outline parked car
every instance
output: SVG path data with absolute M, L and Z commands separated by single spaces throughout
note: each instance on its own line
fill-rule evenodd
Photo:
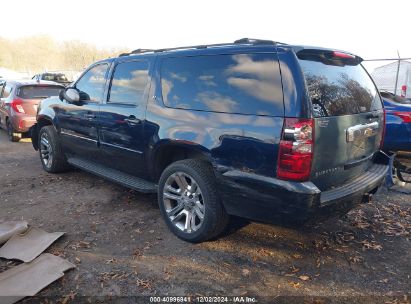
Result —
M 53 73 L 47 72 L 49 73 L 43 73 L 35 75 L 31 78 L 34 80 L 40 81 L 41 80 L 51 81 L 59 83 L 65 86 L 69 85 L 72 82 L 70 81 L 69 81 L 65 74 L 61 73 Z
M 386 112 L 386 130 L 383 148 L 386 151 L 390 151 L 394 152 L 401 151 L 406 151 L 411 152 L 411 101 L 407 99 L 389 92 L 381 92 Z
M 142 192 L 157 193 L 161 213 L 171 231 L 185 241 L 198 242 L 215 237 L 225 229 L 230 214 L 258 221 L 271 222 L 283 219 L 303 221 L 319 214 L 333 214 L 338 210 L 347 210 L 376 191 L 387 171 L 386 161 L 379 152 L 383 134 L 384 116 L 380 96 L 372 80 L 362 66 L 360 57 L 344 52 L 327 49 L 288 45 L 266 40 L 242 39 L 233 43 L 154 50 L 138 50 L 92 64 L 79 79 L 57 97 L 43 100 L 37 116 L 37 123 L 32 130 L 32 141 L 45 171 L 55 173 L 64 171 L 74 166 Z
M 52 96 L 58 96 L 60 91 L 65 87 L 54 82 L 40 81 L 42 82 L 30 81 L 7 81 L 0 81 L 0 126 L 8 131 L 9 139 L 14 142 L 18 141 L 23 137 L 27 137 L 29 129 L 31 128 L 36 121 L 36 113 L 39 102 L 43 99 Z
M 377 86 L 380 91 L 386 91 L 400 96 L 411 100 L 411 62 L 403 60 L 401 60 L 399 70 L 398 67 L 398 62 L 391 63 L 380 67 L 376 68 L 371 74 Z M 398 79 L 397 76 L 397 71 L 398 73 Z

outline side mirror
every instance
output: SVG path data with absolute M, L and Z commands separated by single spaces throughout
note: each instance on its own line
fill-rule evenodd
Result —
M 62 91 L 62 96 L 67 102 L 76 104 L 80 102 L 80 95 L 77 89 L 73 88 L 68 88 L 63 90 Z

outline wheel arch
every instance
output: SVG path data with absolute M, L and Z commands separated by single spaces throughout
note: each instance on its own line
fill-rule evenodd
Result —
M 33 125 L 34 126 L 30 128 L 30 135 L 32 142 L 33 148 L 36 150 L 38 150 L 38 135 L 42 127 L 49 125 L 51 125 L 54 127 L 55 127 L 51 118 L 47 116 L 42 115 L 37 117 L 37 123 Z
M 204 147 L 195 143 L 190 142 L 186 141 L 169 141 L 158 145 L 151 154 L 150 158 L 149 156 L 150 161 L 148 162 L 150 175 L 151 175 L 153 180 L 158 181 L 164 169 L 172 163 L 180 160 L 189 159 L 196 159 L 205 161 L 212 165 L 212 159 L 210 151 Z

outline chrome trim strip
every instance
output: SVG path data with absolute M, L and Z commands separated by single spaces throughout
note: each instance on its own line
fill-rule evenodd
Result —
M 144 152 L 136 150 L 128 148 L 123 147 L 118 145 L 111 144 L 106 142 L 100 142 L 101 145 L 104 145 L 120 149 L 136 153 L 140 154 L 144 154 L 142 153 Z
M 61 130 L 60 133 L 61 134 L 77 138 L 93 142 L 93 143 L 97 143 L 97 140 L 96 140 L 89 138 L 85 137 L 75 134 L 74 134 Z
M 377 134 L 376 130 L 378 130 L 379 126 L 379 122 L 372 122 L 372 123 L 361 125 L 357 125 L 350 127 L 346 130 L 346 140 L 347 142 L 351 142 L 355 140 L 357 138 L 365 138 L 373 136 Z

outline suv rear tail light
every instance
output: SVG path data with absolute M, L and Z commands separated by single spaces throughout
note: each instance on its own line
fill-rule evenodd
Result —
M 402 112 L 396 111 L 398 112 L 393 112 L 394 115 L 400 117 L 403 121 L 403 122 L 407 123 L 411 123 L 411 112 Z
M 401 97 L 406 97 L 407 87 L 408 86 L 404 85 L 401 87 Z
M 277 177 L 281 179 L 296 181 L 305 181 L 309 179 L 311 171 L 311 166 L 313 155 L 314 133 L 314 126 L 313 119 L 285 118 L 279 149 L 279 156 L 277 166 Z
M 11 106 L 15 112 L 16 112 L 20 113 L 25 114 L 25 112 L 23 106 L 22 107 L 23 101 L 20 99 L 14 99 L 11 104 Z

